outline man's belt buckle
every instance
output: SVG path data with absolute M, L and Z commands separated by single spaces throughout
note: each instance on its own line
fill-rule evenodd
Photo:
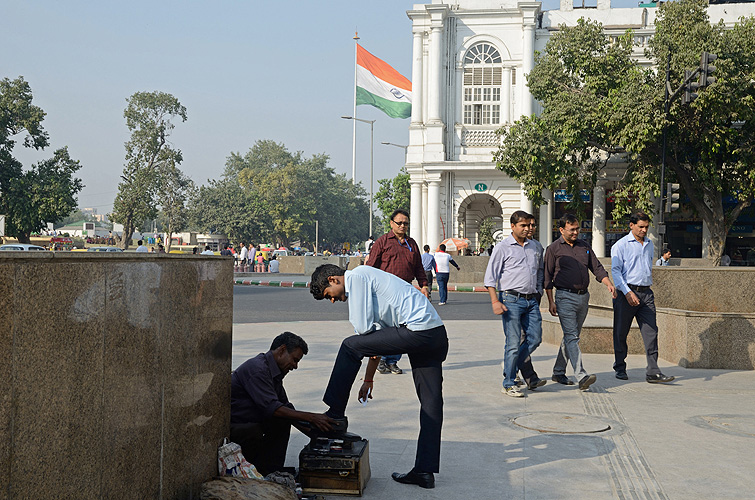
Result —
M 529 300 L 536 297 L 536 294 L 526 294 L 511 290 L 506 290 L 503 292 L 509 295 L 515 296 L 518 298 L 522 298 L 526 300 Z
M 568 288 L 561 287 L 557 287 L 558 290 L 561 290 L 580 295 L 587 294 L 589 290 L 585 289 L 581 290 Z

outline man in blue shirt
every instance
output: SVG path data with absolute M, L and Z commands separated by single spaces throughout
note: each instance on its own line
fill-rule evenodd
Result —
M 613 300 L 614 315 L 613 328 L 613 335 L 615 358 L 614 368 L 616 379 L 627 380 L 628 376 L 626 372 L 627 338 L 633 319 L 637 319 L 645 347 L 647 360 L 646 381 L 650 383 L 667 383 L 673 381 L 675 377 L 662 374 L 657 364 L 658 354 L 656 311 L 652 286 L 652 268 L 654 251 L 652 241 L 646 237 L 649 225 L 649 216 L 641 211 L 630 215 L 630 233 L 616 242 L 611 249 L 611 269 L 615 288 L 619 292 Z
M 516 373 L 522 369 L 526 360 L 542 341 L 542 319 L 539 308 L 539 303 L 543 293 L 543 248 L 539 243 L 528 238 L 534 216 L 520 210 L 514 212 L 511 217 L 511 235 L 495 246 L 489 260 L 484 279 L 484 284 L 488 289 L 494 314 L 501 315 L 505 337 L 503 393 L 513 397 L 524 397 L 518 389 L 515 380 Z M 529 383 L 531 389 L 542 385 L 539 379 Z
M 348 303 L 349 319 L 356 333 L 342 342 L 323 400 L 329 407 L 326 415 L 335 419 L 344 419 L 349 395 L 361 365 L 362 357 L 408 353 L 417 394 L 420 401 L 420 427 L 415 464 L 412 470 L 405 474 L 393 473 L 392 478 L 398 482 L 417 485 L 424 488 L 434 488 L 434 473 L 439 472 L 441 433 L 443 414 L 442 381 L 442 364 L 448 352 L 448 339 L 442 320 L 424 295 L 409 283 L 387 272 L 368 266 L 359 266 L 349 272 L 330 263 L 318 267 L 312 275 L 310 290 L 315 299 Z M 370 358 L 364 382 L 359 391 L 359 399 L 372 398 L 373 378 L 379 362 L 379 358 Z
M 427 284 L 429 293 L 427 298 L 432 302 L 431 295 L 433 280 L 433 269 L 434 271 L 436 266 L 434 256 L 430 252 L 430 246 L 425 244 L 423 248 L 424 252 L 421 257 L 422 263 L 427 279 Z

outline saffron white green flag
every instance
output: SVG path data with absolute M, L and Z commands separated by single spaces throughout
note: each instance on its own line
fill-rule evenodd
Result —
M 392 118 L 406 118 L 411 116 L 411 82 L 386 63 L 365 50 L 361 45 L 357 44 L 356 105 L 366 104 L 374 106 L 380 109 Z

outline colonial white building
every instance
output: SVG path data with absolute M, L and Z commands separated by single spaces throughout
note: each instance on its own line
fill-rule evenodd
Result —
M 521 116 L 540 112 L 539 106 L 529 93 L 525 76 L 533 69 L 535 50 L 543 52 L 550 35 L 562 24 L 573 27 L 581 17 L 599 21 L 609 35 L 622 35 L 629 27 L 633 30 L 636 43 L 634 55 L 640 63 L 651 64 L 644 56 L 645 44 L 654 33 L 655 5 L 613 9 L 609 0 L 599 0 L 591 7 L 582 7 L 582 1 L 562 0 L 559 10 L 542 11 L 540 2 L 509 0 L 434 0 L 428 4 L 417 4 L 407 13 L 413 24 L 412 90 L 413 102 L 406 168 L 410 175 L 412 235 L 420 245 L 429 244 L 433 249 L 446 237 L 465 237 L 477 245 L 479 224 L 491 217 L 502 235 L 509 234 L 509 217 L 516 210 L 523 209 L 539 216 L 539 239 L 545 246 L 552 241 L 554 215 L 558 215 L 559 193 L 545 193 L 552 203 L 534 208 L 518 183 L 494 167 L 492 152 L 500 143 L 495 131 Z M 584 195 L 590 201 L 593 217 L 584 226 L 586 232 L 592 231 L 592 243 L 597 256 L 604 256 L 612 241 L 626 233 L 626 228 L 605 219 L 612 200 L 610 192 L 623 171 L 621 163 L 608 167 L 594 191 Z M 755 14 L 755 4 L 710 5 L 709 14 L 712 23 L 722 19 L 732 25 L 740 17 Z

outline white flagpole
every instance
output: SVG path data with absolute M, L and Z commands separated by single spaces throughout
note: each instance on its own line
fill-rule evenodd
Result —
M 356 183 L 355 179 L 356 169 L 356 145 L 357 103 L 356 104 L 357 96 L 357 46 L 359 38 L 356 30 L 353 38 L 355 42 L 355 65 L 354 90 L 353 113 L 354 120 L 353 121 L 352 159 L 352 184 Z

